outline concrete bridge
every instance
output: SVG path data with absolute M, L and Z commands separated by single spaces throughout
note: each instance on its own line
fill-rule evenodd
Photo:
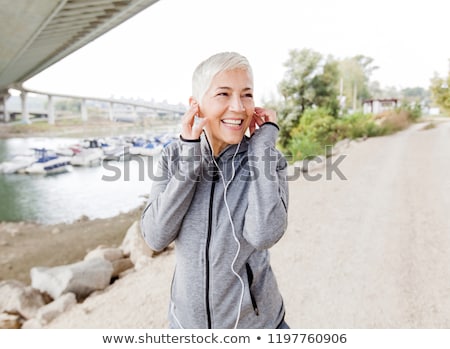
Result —
M 148 102 L 101 98 L 86 96 L 78 96 L 74 95 L 50 93 L 41 91 L 26 89 L 22 87 L 16 87 L 20 91 L 21 105 L 20 110 L 14 109 L 8 110 L 5 99 L 3 107 L 3 121 L 8 122 L 20 114 L 22 123 L 30 123 L 30 115 L 39 115 L 47 118 L 49 124 L 55 124 L 56 118 L 54 98 L 74 99 L 80 101 L 81 109 L 81 118 L 84 122 L 88 120 L 88 114 L 87 101 L 102 102 L 108 106 L 108 120 L 114 120 L 118 119 L 114 115 L 114 109 L 118 106 L 124 106 L 130 108 L 130 120 L 135 120 L 139 119 L 138 110 L 147 110 L 148 114 L 159 115 L 163 114 L 172 117 L 178 117 L 184 114 L 185 108 L 181 105 L 165 105 L 153 104 Z M 46 109 L 40 108 L 34 108 L 30 111 L 27 101 L 29 93 L 36 95 L 42 95 L 46 96 L 48 100 Z
M 158 1 L 157 0 L 16 0 L 0 0 L 0 120 L 8 122 L 10 118 L 10 114 L 7 109 L 6 102 L 9 96 L 9 89 L 14 88 L 21 91 L 23 120 L 28 123 L 30 112 L 27 108 L 27 96 L 30 92 L 48 95 L 48 108 L 47 112 L 49 123 L 55 123 L 53 103 L 54 97 L 76 98 L 82 100 L 82 119 L 87 120 L 88 116 L 85 106 L 86 100 L 102 100 L 113 105 L 125 102 L 85 96 L 74 96 L 51 94 L 40 91 L 31 91 L 24 88 L 22 84 L 29 79 L 65 57 Z M 135 108 L 140 107 L 155 108 L 145 103 L 126 103 Z

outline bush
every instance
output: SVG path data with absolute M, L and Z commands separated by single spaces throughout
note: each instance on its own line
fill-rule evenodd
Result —
M 297 137 L 292 139 L 289 143 L 287 148 L 287 152 L 289 156 L 292 160 L 301 160 L 306 158 L 313 157 L 318 154 L 321 154 L 323 151 L 321 144 L 307 136 L 303 137 Z
M 390 134 L 408 127 L 411 122 L 417 119 L 420 115 L 420 106 L 386 111 L 377 115 L 358 113 L 337 118 L 333 117 L 326 109 L 309 109 L 305 111 L 297 125 L 291 130 L 287 144 L 284 150 L 294 161 L 325 154 L 327 146 L 331 146 L 341 140 L 346 138 L 351 139 L 380 136 Z
M 294 160 L 302 159 L 323 153 L 326 145 L 331 145 L 340 139 L 336 128 L 336 119 L 332 116 L 330 116 L 327 110 L 319 108 L 320 109 L 308 109 L 302 116 L 297 126 L 292 129 L 287 147 L 287 151 Z
M 383 132 L 380 128 L 375 122 L 372 114 L 355 113 L 351 115 L 347 115 L 342 118 L 342 122 L 344 123 L 346 130 L 344 138 L 348 138 L 353 139 L 364 137 L 371 137 L 378 136 L 383 134 Z
M 402 109 L 398 109 L 396 110 L 388 110 L 376 115 L 374 118 L 377 125 L 378 125 L 382 135 L 392 134 L 393 133 L 404 129 L 409 126 L 411 122 L 411 118 L 409 112 Z
M 420 104 L 415 103 L 414 105 L 405 105 L 400 108 L 400 111 L 404 111 L 408 113 L 408 119 L 413 122 L 417 121 L 422 115 L 422 108 Z
M 299 160 L 318 155 L 325 154 L 327 146 L 331 146 L 343 139 L 348 138 L 353 139 L 363 137 L 368 137 L 377 136 L 383 134 L 382 130 L 374 121 L 372 115 L 366 115 L 361 113 L 345 116 L 341 118 L 336 118 L 330 115 L 326 109 L 310 109 L 306 111 L 301 118 L 298 125 L 291 131 L 289 140 L 286 151 L 294 160 Z

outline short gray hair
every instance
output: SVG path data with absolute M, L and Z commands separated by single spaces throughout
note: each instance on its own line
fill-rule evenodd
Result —
M 212 79 L 219 73 L 226 71 L 237 69 L 241 69 L 246 70 L 249 74 L 251 79 L 253 80 L 253 72 L 247 58 L 235 52 L 221 52 L 210 57 L 198 65 L 193 74 L 192 81 L 192 95 L 199 103 L 210 86 Z

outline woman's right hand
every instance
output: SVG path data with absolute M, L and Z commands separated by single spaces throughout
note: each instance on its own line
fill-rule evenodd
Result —
M 195 140 L 199 139 L 204 127 L 207 122 L 207 118 L 203 118 L 195 125 L 195 117 L 199 111 L 199 106 L 197 102 L 193 102 L 189 109 L 184 115 L 182 119 L 182 124 L 181 137 L 186 140 Z

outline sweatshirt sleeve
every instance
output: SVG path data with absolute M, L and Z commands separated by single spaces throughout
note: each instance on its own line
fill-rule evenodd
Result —
M 283 235 L 287 227 L 288 204 L 287 162 L 284 157 L 275 147 L 276 141 L 278 134 L 278 126 L 272 123 L 266 123 L 253 134 L 250 140 L 249 147 L 249 163 L 253 176 L 250 183 L 248 202 L 248 208 L 246 213 L 244 231 L 244 238 L 253 246 L 257 249 L 267 249 L 273 246 Z
M 161 251 L 171 243 L 177 237 L 181 224 L 193 198 L 197 182 L 198 182 L 201 170 L 201 153 L 199 141 L 187 141 L 179 140 L 177 146 L 179 147 L 177 152 L 164 152 L 159 160 L 156 175 L 153 179 L 152 187 L 149 200 L 141 216 L 141 232 L 147 244 L 155 251 Z

